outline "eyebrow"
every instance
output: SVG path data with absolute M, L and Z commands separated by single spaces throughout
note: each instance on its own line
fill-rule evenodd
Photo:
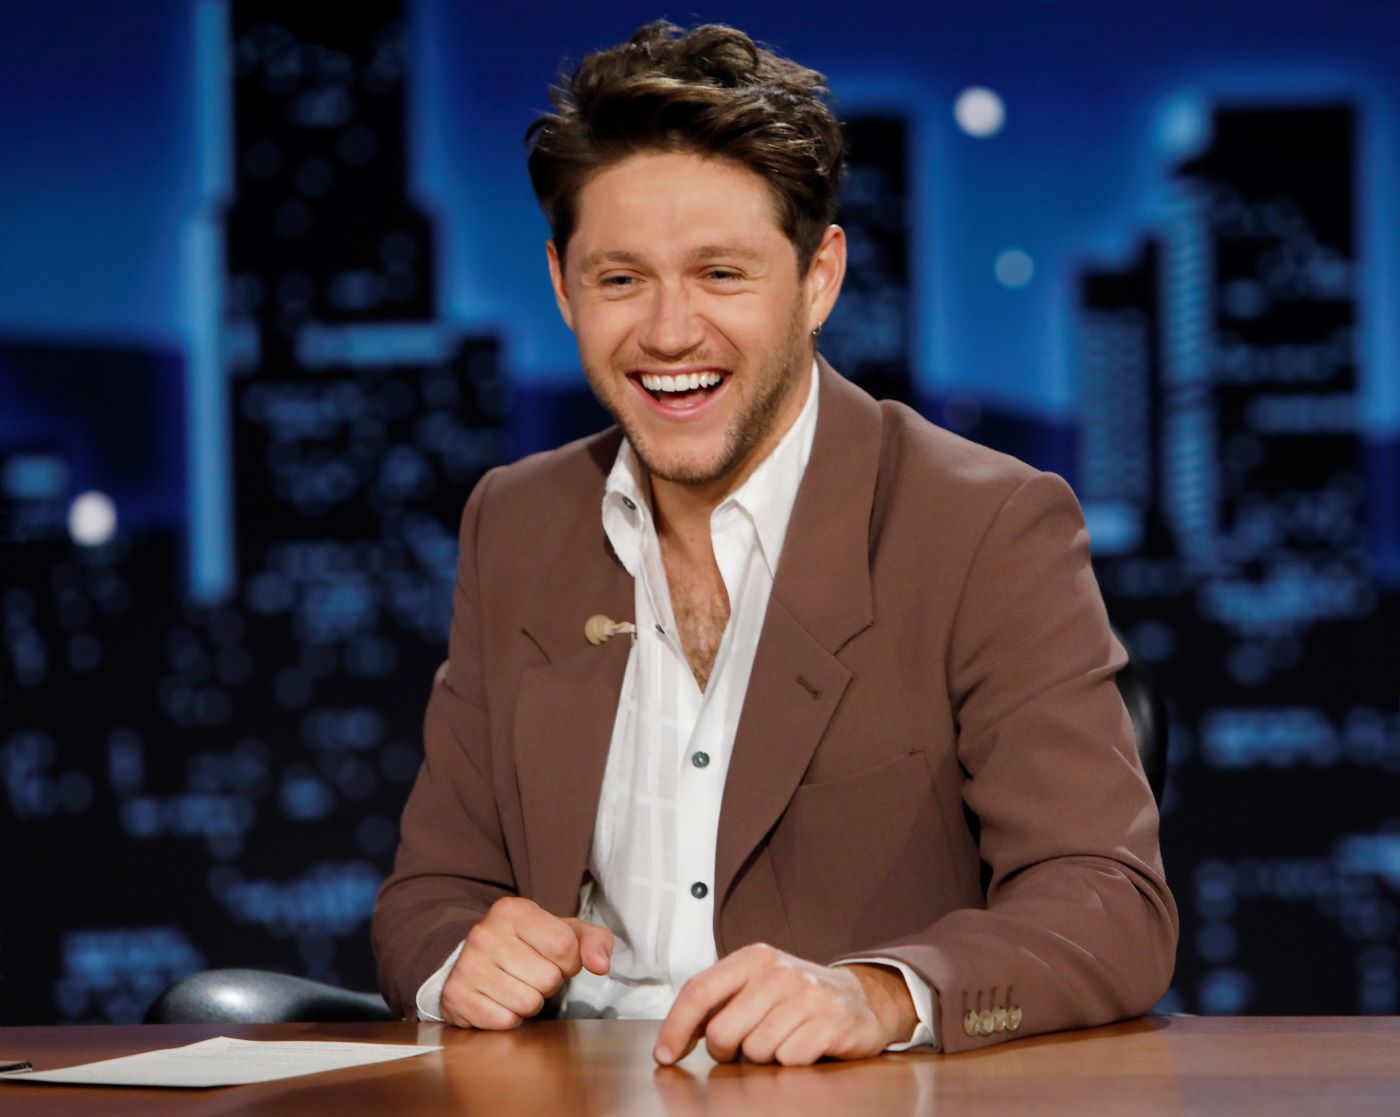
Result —
M 760 254 L 750 248 L 737 244 L 701 245 L 690 253 L 688 262 L 695 263 L 720 258 L 741 259 L 751 261 L 761 260 Z M 579 267 L 586 272 L 606 264 L 621 264 L 639 266 L 645 262 L 641 254 L 624 250 L 595 251 L 583 258 Z
M 626 251 L 615 250 L 613 251 L 596 251 L 583 258 L 580 265 L 581 270 L 588 271 L 601 265 L 616 263 L 638 265 L 642 263 L 642 258 L 639 254 Z
M 739 244 L 702 245 L 691 254 L 692 261 L 699 261 L 717 258 L 736 258 L 750 260 L 758 260 L 762 257 L 754 250 Z

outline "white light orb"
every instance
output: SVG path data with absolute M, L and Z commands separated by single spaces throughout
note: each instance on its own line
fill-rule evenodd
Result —
M 99 491 L 88 491 L 77 496 L 70 506 L 68 516 L 68 530 L 73 540 L 80 545 L 93 547 L 105 544 L 111 540 L 116 531 L 117 517 L 115 506 L 110 497 Z
M 994 269 L 997 280 L 1005 287 L 1014 289 L 1023 287 L 1030 282 L 1034 275 L 1034 262 L 1029 254 L 1019 248 L 1012 248 L 1002 251 L 996 258 Z
M 982 87 L 970 87 L 962 92 L 955 101 L 954 110 L 955 119 L 960 128 L 969 135 L 980 138 L 990 137 L 1001 131 L 1005 122 L 1005 109 L 1001 98 L 992 90 Z

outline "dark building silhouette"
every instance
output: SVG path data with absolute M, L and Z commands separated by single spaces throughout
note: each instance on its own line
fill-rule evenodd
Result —
M 1217 108 L 1207 150 L 1178 167 L 1159 242 L 1126 268 L 1089 270 L 1080 277 L 1081 388 L 1080 479 L 1088 522 L 1130 528 L 1094 536 L 1095 564 L 1112 617 L 1141 657 L 1152 662 L 1173 707 L 1171 770 L 1164 807 L 1163 849 L 1182 915 L 1182 948 L 1169 1006 L 1204 1012 L 1286 1012 L 1301 1002 L 1317 1011 L 1393 1012 L 1398 1001 L 1396 840 L 1393 798 L 1382 790 L 1400 769 L 1400 716 L 1395 712 L 1393 668 L 1374 650 L 1392 645 L 1400 600 L 1383 592 L 1367 533 L 1394 520 L 1373 486 L 1368 520 L 1361 473 L 1369 453 L 1373 485 L 1386 451 L 1363 444 L 1358 399 L 1355 112 L 1348 106 Z
M 140 377 L 127 375 L 115 397 L 92 359 L 63 381 L 26 365 L 0 388 L 28 393 L 23 422 L 33 445 L 6 445 L 0 517 L 36 538 L 7 550 L 0 596 L 6 638 L 0 676 L 0 816 L 35 851 L 30 871 L 65 885 L 25 922 L 0 925 L 0 958 L 25 958 L 32 980 L 6 975 L 5 1021 L 136 1020 L 165 983 L 202 966 L 250 964 L 369 987 L 373 980 L 366 920 L 396 843 L 398 814 L 421 757 L 420 724 L 428 686 L 445 649 L 461 505 L 482 471 L 502 458 L 505 396 L 494 339 L 460 336 L 436 317 L 433 225 L 408 194 L 404 134 L 406 64 L 398 4 L 356 10 L 234 1 L 224 21 L 200 18 L 202 55 L 227 55 L 233 123 L 224 223 L 208 284 L 224 295 L 212 343 L 197 351 L 195 427 L 186 424 L 177 362 L 153 412 L 138 405 Z M 86 397 L 105 439 L 125 442 L 100 464 L 103 477 L 159 476 L 166 504 L 115 493 L 120 529 L 110 544 L 81 548 L 54 527 L 98 442 L 73 436 Z M 207 518 L 225 523 L 237 560 L 220 569 L 209 543 L 187 578 L 187 540 L 177 532 Z M 184 485 L 187 450 L 208 477 L 228 474 L 231 487 Z M 152 515 L 122 517 L 124 504 Z
M 858 115 L 845 123 L 850 155 L 848 173 L 842 188 L 838 220 L 847 233 L 849 252 L 848 269 L 837 309 L 823 328 L 819 349 L 834 366 L 877 398 L 914 402 L 912 381 L 913 299 L 910 259 L 911 207 L 909 192 L 909 124 L 902 116 Z
M 1167 345 L 1164 353 L 1167 520 L 1193 572 L 1209 575 L 1204 607 L 1226 623 L 1244 618 L 1290 622 L 1357 615 L 1365 611 L 1366 549 L 1359 435 L 1353 109 L 1338 107 L 1218 109 L 1209 150 L 1179 167 L 1177 213 L 1168 230 L 1165 276 Z
M 414 512 L 436 519 L 449 534 L 464 493 L 484 468 L 500 459 L 503 396 L 491 341 L 464 342 L 436 319 L 435 251 L 431 222 L 408 194 L 405 141 L 406 61 L 399 5 L 381 4 L 351 11 L 239 1 L 232 7 L 235 192 L 226 223 L 228 333 L 239 340 L 231 392 L 236 523 L 240 559 L 251 573 L 268 561 L 268 548 L 311 535 L 318 539 L 378 538 L 395 533 Z
M 1155 239 L 1142 243 L 1135 261 L 1121 269 L 1099 268 L 1085 271 L 1080 278 L 1080 425 L 1078 442 L 1076 486 L 1097 555 L 1117 554 L 1162 544 L 1156 529 L 1161 498 L 1161 443 L 1157 421 L 1161 408 L 1161 345 L 1159 333 L 1159 252 Z

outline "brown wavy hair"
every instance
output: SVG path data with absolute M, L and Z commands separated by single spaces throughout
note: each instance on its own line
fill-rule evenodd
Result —
M 832 110 L 826 77 L 755 44 L 745 33 L 724 25 L 707 23 L 688 32 L 663 19 L 643 26 L 626 43 L 590 54 L 550 91 L 555 111 L 538 117 L 526 131 L 531 181 L 562 261 L 576 224 L 578 195 L 591 176 L 631 155 L 646 151 L 681 151 L 730 160 L 753 170 L 769 184 L 782 230 L 796 249 L 800 275 L 804 274 L 837 208 L 839 182 L 845 170 L 845 146 L 840 123 Z

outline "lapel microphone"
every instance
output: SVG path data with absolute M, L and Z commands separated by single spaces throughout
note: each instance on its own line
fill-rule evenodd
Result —
M 630 622 L 617 622 L 603 614 L 596 614 L 589 617 L 584 626 L 584 634 L 589 643 L 595 646 L 600 645 L 616 634 L 631 634 L 635 636 L 636 629 L 634 624 Z

